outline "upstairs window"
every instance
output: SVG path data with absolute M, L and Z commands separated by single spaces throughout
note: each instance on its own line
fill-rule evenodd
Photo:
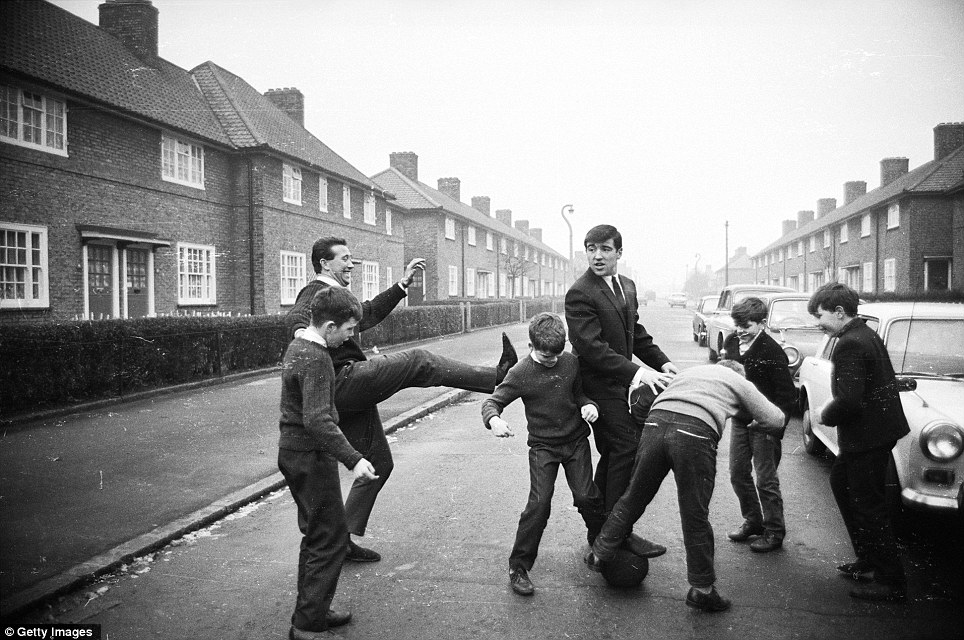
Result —
M 204 188 L 204 150 L 202 146 L 188 142 L 163 134 L 162 139 L 162 180 L 202 189 Z
M 887 228 L 891 229 L 899 227 L 900 215 L 900 210 L 899 203 L 893 203 L 888 207 L 887 218 Z
M 298 293 L 306 283 L 306 263 L 305 254 L 287 251 L 280 251 L 280 267 L 281 305 L 294 304 Z
M 840 226 L 839 235 L 839 240 L 840 244 L 848 243 L 849 239 L 849 226 L 847 222 L 845 222 Z
M 871 219 L 870 214 L 864 214 L 861 218 L 861 222 L 860 229 L 861 237 L 866 237 L 870 236 L 871 230 Z
M 348 184 L 343 184 L 343 216 L 346 220 L 351 218 L 351 190 Z
M 815 235 L 811 235 L 810 237 L 809 235 L 809 252 L 811 253 L 815 252 L 816 248 L 816 237 Z
M 385 226 L 387 235 L 393 235 L 393 231 L 392 210 L 386 206 L 385 219 Z
M 216 305 L 215 270 L 215 247 L 182 243 L 178 243 L 178 305 Z
M 507 255 L 507 241 L 505 237 L 500 237 L 499 242 L 500 249 L 500 253 L 504 255 Z
M 473 226 L 469 226 L 467 231 L 468 243 L 471 246 L 476 246 L 476 228 Z
M 455 220 L 450 217 L 445 217 L 445 238 L 455 240 Z
M 828 249 L 831 245 L 831 233 L 829 229 L 825 229 L 823 233 L 823 247 Z
M 329 211 L 328 204 L 328 179 L 324 176 L 319 176 L 319 211 L 326 213 Z
M 49 306 L 48 282 L 48 239 L 46 227 L 24 225 L 0 222 L 0 308 L 45 308 Z
M 8 85 L 0 85 L 0 140 L 9 143 L 63 156 L 67 156 L 66 143 L 66 106 L 64 102 L 39 94 L 30 92 Z
M 486 248 L 489 252 L 493 250 L 493 237 L 492 233 L 487 231 L 486 234 Z
M 376 222 L 376 202 L 374 194 L 368 194 L 365 199 L 364 206 L 364 223 L 375 226 Z
M 797 257 L 802 257 L 804 254 L 804 244 L 803 240 L 800 240 L 797 245 Z
M 288 203 L 298 205 L 302 205 L 302 176 L 301 169 L 284 163 L 283 168 L 283 200 Z

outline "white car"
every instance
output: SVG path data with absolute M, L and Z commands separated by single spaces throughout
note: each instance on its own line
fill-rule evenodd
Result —
M 899 302 L 895 303 L 873 303 L 860 305 L 859 314 L 883 339 L 898 378 L 901 402 L 910 427 L 910 433 L 900 440 L 893 449 L 888 481 L 889 497 L 894 505 L 961 514 L 963 501 L 964 453 L 964 304 Z M 819 409 L 830 396 L 832 366 L 829 357 L 838 340 L 831 338 L 817 355 L 805 359 L 800 370 L 804 447 L 809 454 L 818 455 L 828 448 L 835 456 L 839 453 L 837 430 L 819 423 Z
M 687 295 L 684 293 L 671 293 L 668 298 L 670 308 L 678 306 L 685 308 L 687 300 Z

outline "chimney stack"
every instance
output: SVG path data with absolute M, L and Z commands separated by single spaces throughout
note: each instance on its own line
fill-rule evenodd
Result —
M 286 87 L 282 89 L 269 89 L 264 95 L 276 106 L 283 111 L 295 122 L 304 129 L 304 95 L 296 88 L 292 87 L 290 88 Z
M 529 231 L 529 235 L 534 238 L 540 242 L 542 242 L 542 228 L 531 228 Z
M 390 167 L 396 169 L 405 176 L 411 180 L 418 181 L 418 156 L 412 152 L 392 152 L 390 155 Z
M 121 41 L 126 47 L 134 52 L 139 58 L 149 60 L 158 56 L 158 11 L 149 0 L 107 0 L 99 6 L 99 27 Z
M 515 228 L 525 234 L 528 234 L 529 228 L 529 224 L 528 220 L 524 220 L 520 219 L 515 222 Z
M 934 144 L 935 154 L 934 159 L 939 160 L 945 157 L 964 144 L 964 123 L 940 123 L 934 130 Z
M 500 209 L 495 212 L 497 219 L 504 224 L 512 228 L 512 214 L 511 210 L 507 209 Z
M 797 229 L 797 224 L 795 220 L 790 219 L 782 221 L 782 237 L 792 232 Z
M 445 195 L 457 201 L 461 202 L 460 197 L 460 179 L 456 177 L 450 177 L 446 178 L 439 178 L 437 182 L 439 191 Z
M 844 183 L 844 205 L 847 205 L 866 194 L 866 181 L 849 181 Z
M 836 198 L 823 198 L 817 200 L 817 218 L 822 217 L 836 209 Z
M 802 228 L 806 224 L 814 220 L 814 212 L 810 210 L 803 210 L 797 212 L 797 228 Z
M 486 196 L 473 196 L 471 199 L 471 206 L 478 211 L 487 217 L 491 217 L 490 206 L 490 197 Z
M 907 158 L 899 157 L 883 158 L 880 163 L 881 178 L 880 187 L 885 186 L 904 175 L 908 173 L 909 161 Z

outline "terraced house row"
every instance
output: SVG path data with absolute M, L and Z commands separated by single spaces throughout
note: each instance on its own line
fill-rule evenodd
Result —
M 964 123 L 943 123 L 934 128 L 934 159 L 910 171 L 909 160 L 903 157 L 885 158 L 880 162 L 880 187 L 868 192 L 865 181 L 846 182 L 844 186 L 844 205 L 838 208 L 834 198 L 819 199 L 816 211 L 799 211 L 796 220 L 784 220 L 781 237 L 753 257 L 754 278 L 756 282 L 789 286 L 802 291 L 812 291 L 826 282 L 834 280 L 845 283 L 862 293 L 912 296 L 935 292 L 964 292 Z
M 395 165 L 372 180 L 304 128 L 304 96 L 294 87 L 259 92 L 240 77 L 210 61 L 186 71 L 158 56 L 158 11 L 149 0 L 105 0 L 97 26 L 43 0 L 0 2 L 0 323 L 80 318 L 121 318 L 180 313 L 275 313 L 284 311 L 313 272 L 309 259 L 312 242 L 322 235 L 345 236 L 356 260 L 355 294 L 368 299 L 401 277 L 406 262 L 417 256 L 428 258 L 429 269 L 410 297 L 416 301 L 555 295 L 563 291 L 568 260 L 542 242 L 538 230 L 490 216 L 487 207 L 462 205 L 457 189 L 427 187 L 411 171 L 397 175 Z M 395 154 L 416 168 L 416 154 Z

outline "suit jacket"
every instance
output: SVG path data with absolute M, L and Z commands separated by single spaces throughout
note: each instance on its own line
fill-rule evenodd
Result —
M 885 346 L 877 333 L 868 327 L 863 319 L 857 318 L 847 324 L 837 335 L 837 342 L 830 357 L 833 367 L 831 386 L 833 399 L 822 414 L 822 423 L 838 428 L 838 445 L 842 451 L 859 452 L 882 447 L 892 448 L 898 439 L 910 432 L 902 407 L 893 368 Z
M 631 360 L 634 355 L 646 364 L 657 370 L 670 360 L 660 349 L 639 322 L 637 293 L 635 283 L 627 277 L 617 276 L 626 301 L 625 310 L 618 301 L 613 291 L 604 279 L 587 270 L 568 290 L 565 301 L 565 311 L 570 342 L 578 358 L 585 392 L 590 398 L 626 398 L 628 387 L 640 366 Z
M 784 413 L 786 417 L 784 425 L 787 423 L 797 403 L 798 394 L 788 369 L 789 365 L 787 356 L 775 339 L 764 331 L 753 342 L 744 354 L 739 354 L 739 338 L 735 333 L 730 335 L 724 343 L 724 349 L 728 357 L 744 365 L 747 379 L 770 401 L 779 407 Z M 782 437 L 782 433 L 776 435 Z

